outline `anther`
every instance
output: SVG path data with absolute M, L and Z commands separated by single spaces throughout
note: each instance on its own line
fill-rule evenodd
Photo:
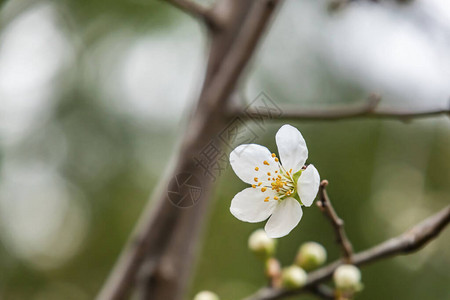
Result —
M 259 167 L 255 167 L 255 171 L 258 171 L 259 169 Z
M 268 165 L 270 164 L 266 161 L 264 161 L 263 163 L 264 165 Z
M 269 198 L 271 197 L 266 197 L 264 200 L 264 202 L 269 202 Z
M 256 184 L 255 186 L 253 183 L 252 188 L 256 188 Z
M 261 186 L 262 184 L 262 182 L 260 182 L 259 181 L 258 186 Z
M 255 182 L 258 182 L 258 178 L 256 176 L 254 179 Z
M 279 160 L 276 156 L 274 160 L 277 162 L 279 162 Z
M 280 199 L 276 196 L 274 196 L 274 199 L 276 200 Z
M 262 190 L 260 191 L 265 192 L 266 190 L 266 188 L 264 187 L 260 189 Z
M 275 153 L 270 154 L 273 155 L 271 156 L 275 158 L 276 156 L 276 154 Z

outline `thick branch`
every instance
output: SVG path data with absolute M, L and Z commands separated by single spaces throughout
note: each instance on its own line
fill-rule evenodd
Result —
M 240 74 L 250 59 L 264 31 L 268 25 L 270 19 L 276 7 L 280 1 L 278 0 L 257 0 L 252 6 L 251 10 L 243 25 L 243 27 L 235 42 L 230 54 L 226 56 L 221 66 L 221 71 L 217 74 L 215 79 L 207 90 L 205 96 L 206 98 L 227 100 L 226 96 L 231 94 L 232 90 L 240 76 Z M 222 111 L 224 107 L 219 107 Z M 223 111 L 223 114 L 227 113 Z
M 376 95 L 371 95 L 365 104 L 357 106 L 334 108 L 336 109 L 306 109 L 295 107 L 282 107 L 282 112 L 279 118 L 285 120 L 310 121 L 321 121 L 362 118 L 385 119 L 391 119 L 403 121 L 407 121 L 411 119 L 420 118 L 431 117 L 439 115 L 450 115 L 450 108 L 438 108 L 426 110 L 401 109 L 387 108 L 377 108 L 380 98 Z M 237 115 L 243 118 L 268 118 L 267 113 L 262 113 L 256 108 L 250 106 L 244 110 L 241 108 L 232 112 L 233 115 Z
M 208 62 L 208 69 L 196 110 L 187 127 L 175 166 L 168 180 L 179 174 L 189 174 L 201 179 L 202 190 L 196 205 L 188 209 L 181 209 L 173 205 L 168 198 L 167 181 L 162 181 L 158 190 L 148 207 L 143 213 L 136 229 L 97 298 L 99 300 L 112 300 L 125 299 L 135 283 L 139 281 L 140 287 L 138 295 L 140 299 L 165 300 L 181 299 L 188 279 L 202 225 L 208 205 L 212 182 L 209 178 L 205 178 L 204 170 L 200 168 L 193 158 L 199 154 L 205 145 L 212 141 L 229 121 L 223 108 L 244 68 L 252 55 L 262 35 L 278 1 L 270 0 L 245 1 L 237 0 L 223 0 L 218 2 L 220 8 L 227 13 L 223 15 L 226 25 L 224 30 L 212 32 L 210 54 Z M 168 190 L 175 190 L 176 186 L 171 186 Z M 187 8 L 192 6 L 181 6 Z
M 195 18 L 197 18 L 204 21 L 206 25 L 207 25 L 211 28 L 218 28 L 218 21 L 213 14 L 211 9 L 204 7 L 193 1 L 189 0 L 165 0 L 181 10 L 191 15 Z
M 313 287 L 309 288 L 309 292 L 323 299 L 335 299 L 335 297 L 334 290 L 327 286 L 322 284 L 318 284 L 320 285 L 311 286 Z
M 349 263 L 352 261 L 353 249 L 352 245 L 350 241 L 347 237 L 346 233 L 344 229 L 344 221 L 338 216 L 333 207 L 326 191 L 326 187 L 328 184 L 328 180 L 323 180 L 320 185 L 319 192 L 319 199 L 320 199 L 317 203 L 318 206 L 325 215 L 330 221 L 335 231 L 336 240 L 342 249 L 343 255 L 346 261 Z
M 369 249 L 354 255 L 352 263 L 356 265 L 363 265 L 394 256 L 408 254 L 418 250 L 436 237 L 447 226 L 450 221 L 450 205 L 439 212 L 425 220 L 399 236 L 386 241 Z M 303 288 L 289 291 L 287 290 L 264 288 L 244 300 L 271 300 L 280 299 L 292 295 L 303 293 L 323 282 L 331 277 L 336 268 L 345 262 L 339 260 L 308 274 L 308 279 L 307 283 Z

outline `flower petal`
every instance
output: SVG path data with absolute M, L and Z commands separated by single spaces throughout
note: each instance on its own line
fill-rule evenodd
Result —
M 263 192 L 258 188 L 247 188 L 236 194 L 231 203 L 230 211 L 235 217 L 242 221 L 247 222 L 254 223 L 263 221 L 267 219 L 272 213 L 276 207 L 279 202 L 272 198 L 276 195 L 274 191 L 270 190 Z M 263 201 L 266 197 L 270 197 L 270 200 L 267 202 Z
M 290 197 L 283 200 L 278 204 L 269 220 L 268 221 L 265 226 L 265 230 L 268 236 L 272 238 L 278 238 L 286 235 L 298 224 L 302 217 L 303 212 L 300 203 L 295 199 Z
M 316 168 L 311 164 L 306 168 L 307 169 L 302 171 L 297 183 L 297 189 L 301 202 L 307 207 L 311 206 L 318 192 L 319 187 L 320 183 L 320 176 Z
M 308 151 L 305 140 L 299 131 L 295 127 L 286 124 L 281 127 L 278 131 L 276 135 L 276 141 L 280 158 L 283 166 L 288 172 L 292 168 L 294 174 L 301 169 L 305 163 L 308 157 Z
M 243 181 L 249 184 L 255 184 L 254 178 L 258 178 L 259 181 L 267 181 L 268 171 L 272 174 L 279 170 L 278 163 L 275 162 L 269 150 L 265 147 L 255 144 L 244 144 L 235 148 L 230 154 L 230 163 L 237 176 Z M 265 160 L 269 165 L 264 164 Z

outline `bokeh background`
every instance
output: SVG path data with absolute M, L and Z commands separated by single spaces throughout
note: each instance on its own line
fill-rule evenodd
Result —
M 162 177 L 174 154 L 201 83 L 207 44 L 205 33 L 195 20 L 164 3 L 151 0 L 106 1 L 98 0 L 10 0 L 1 2 L 0 21 L 0 298 L 8 300 L 92 299 L 104 281 L 150 195 Z M 272 26 L 239 87 L 240 92 L 250 103 L 262 90 L 279 104 L 292 104 L 309 108 L 359 104 L 372 91 L 384 96 L 380 106 L 414 109 L 448 108 L 450 93 L 450 4 L 445 0 L 417 0 L 405 5 L 387 1 L 377 4 L 359 0 L 338 13 L 328 13 L 326 1 L 305 0 L 299 1 L 288 0 L 281 8 Z M 310 154 L 309 159 L 330 182 L 329 193 L 339 214 L 345 219 L 347 230 L 356 250 L 362 250 L 401 232 L 448 204 L 450 192 L 450 133 L 448 116 L 410 121 L 353 120 L 333 122 L 290 122 L 306 136 Z M 217 180 L 213 203 L 188 297 L 203 289 L 211 289 L 227 300 L 239 299 L 265 284 L 260 263 L 247 249 L 247 235 L 264 224 L 246 224 L 235 219 L 228 211 L 231 197 L 246 186 L 229 170 Z M 384 261 L 363 269 L 364 290 L 358 299 L 450 299 L 450 234 L 448 230 L 420 253 Z M 325 244 L 331 261 L 339 255 L 330 226 L 315 206 L 306 210 L 300 225 L 288 236 L 279 240 L 278 256 L 285 266 L 291 262 L 301 242 L 312 240 Z M 258 129 L 258 142 L 275 150 L 274 133 L 284 123 L 273 121 Z

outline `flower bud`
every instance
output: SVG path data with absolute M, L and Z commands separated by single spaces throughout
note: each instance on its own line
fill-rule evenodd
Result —
M 281 277 L 282 284 L 285 288 L 290 289 L 299 288 L 306 284 L 307 279 L 307 275 L 305 271 L 301 268 L 297 266 L 294 265 L 283 269 Z
M 296 259 L 296 264 L 304 269 L 309 271 L 318 267 L 325 263 L 327 257 L 327 253 L 325 248 L 321 244 L 314 242 L 306 242 L 299 248 Z
M 333 279 L 337 289 L 344 291 L 354 292 L 358 291 L 362 288 L 361 279 L 361 275 L 360 271 L 356 266 L 352 265 L 340 265 L 335 271 L 333 275 Z
M 268 237 L 266 233 L 263 229 L 258 229 L 251 234 L 248 241 L 248 246 L 250 250 L 260 257 L 264 259 L 268 258 L 269 257 L 274 254 L 276 241 L 273 239 Z
M 194 300 L 220 300 L 218 296 L 214 293 L 209 291 L 200 291 L 194 298 Z

